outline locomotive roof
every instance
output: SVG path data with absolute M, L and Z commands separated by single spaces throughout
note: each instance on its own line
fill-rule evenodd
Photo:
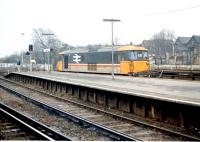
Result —
M 64 51 L 59 53 L 60 55 L 74 53 L 86 53 L 99 52 L 103 52 L 110 51 L 112 50 L 112 46 L 106 46 L 108 47 L 93 48 L 82 48 L 71 50 Z M 123 51 L 138 50 L 142 50 L 147 51 L 147 49 L 141 46 L 127 45 L 125 46 L 114 46 L 113 49 L 115 51 Z
M 141 46 L 127 45 L 128 46 L 123 46 L 118 48 L 119 51 L 123 51 L 132 50 L 143 50 L 147 51 L 147 49 Z

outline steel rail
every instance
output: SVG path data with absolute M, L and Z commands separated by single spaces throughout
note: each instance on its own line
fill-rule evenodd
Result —
M 8 87 L 1 84 L 0 83 L 0 87 L 4 89 L 17 96 L 27 100 L 36 105 L 45 109 L 61 116 L 68 119 L 73 121 L 74 122 L 78 123 L 84 126 L 88 126 L 92 128 L 93 128 L 99 132 L 104 134 L 115 140 L 126 141 L 141 141 L 140 139 L 133 137 L 127 135 L 116 131 L 116 130 L 111 129 L 99 124 L 83 118 L 68 112 L 64 112 L 64 111 L 60 109 L 50 105 L 33 99 L 34 98 L 28 97 L 20 93 L 13 89 L 8 88 Z
M 52 140 L 50 141 L 54 140 L 49 137 L 45 135 L 33 127 L 24 122 L 17 117 L 10 113 L 10 111 L 8 111 L 12 108 L 7 108 L 9 107 L 4 104 L 0 103 L 0 110 L 1 114 L 6 115 L 6 117 L 8 117 L 12 119 L 12 121 L 16 122 L 15 123 L 16 125 L 16 123 L 20 125 L 19 128 L 20 126 L 24 128 L 22 129 L 25 129 L 30 133 L 38 138 L 38 140 Z
M 10 117 L 11 117 L 24 126 L 28 129 L 36 133 L 42 138 L 44 138 L 41 140 L 47 140 L 52 141 L 57 140 L 61 141 L 60 140 L 70 141 L 71 139 L 59 133 L 44 125 L 38 122 L 23 114 L 2 103 L 0 103 L 0 110 L 2 111 Z
M 200 80 L 200 73 L 199 71 L 195 71 L 181 70 L 171 70 L 161 69 L 159 70 L 151 70 L 149 74 L 151 78 L 152 77 L 159 78 L 164 78 L 179 79 L 190 79 L 198 81 L 199 78 Z

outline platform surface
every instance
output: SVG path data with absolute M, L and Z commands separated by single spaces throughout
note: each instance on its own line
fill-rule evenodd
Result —
M 30 76 L 52 80 L 55 80 L 60 82 L 64 82 L 77 85 L 86 86 L 88 87 L 111 91 L 118 92 L 131 95 L 139 96 L 147 98 L 151 98 L 159 100 L 163 100 L 166 101 L 179 103 L 192 105 L 196 106 L 200 106 L 200 81 L 178 80 L 170 79 L 148 78 L 139 77 L 119 76 L 115 76 L 115 80 L 112 80 L 112 76 L 110 75 L 87 74 L 79 73 L 57 72 L 24 72 L 20 73 L 16 73 L 25 75 Z

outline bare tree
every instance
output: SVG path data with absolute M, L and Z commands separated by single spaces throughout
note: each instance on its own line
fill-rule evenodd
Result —
M 32 34 L 33 44 L 34 50 L 33 55 L 37 63 L 45 63 L 45 61 L 47 62 L 48 57 L 49 59 L 49 53 L 44 53 L 43 50 L 47 48 L 50 49 L 51 49 L 51 57 L 52 57 L 51 61 L 55 68 L 55 65 L 58 59 L 58 55 L 59 49 L 60 47 L 61 49 L 62 43 L 53 32 L 49 29 L 40 28 L 38 29 L 33 29 L 33 36 Z
M 173 52 L 172 47 L 175 40 L 175 36 L 174 32 L 166 29 L 164 29 L 159 32 L 153 35 L 152 41 L 154 49 L 154 51 L 153 51 L 156 55 L 161 57 L 166 55 L 166 53 L 170 53 L 171 54 Z
M 164 29 L 159 32 L 154 34 L 150 40 L 143 40 L 142 45 L 149 49 L 149 54 L 153 56 L 158 63 L 159 64 L 164 64 L 168 63 L 168 57 L 173 54 L 173 45 L 175 40 L 175 36 L 174 32 L 166 29 Z
M 170 40 L 174 41 L 175 40 L 175 36 L 174 31 L 173 31 L 166 29 L 162 29 L 161 31 L 153 35 L 153 39 L 167 40 Z

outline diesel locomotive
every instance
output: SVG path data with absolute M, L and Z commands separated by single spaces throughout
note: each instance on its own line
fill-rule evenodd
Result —
M 67 51 L 61 52 L 60 55 L 62 56 L 62 60 L 57 63 L 57 71 L 63 71 L 80 72 L 101 73 L 112 73 L 112 47 L 100 47 L 102 48 L 97 48 L 83 49 Z M 116 74 L 120 74 L 129 75 L 142 72 L 148 72 L 150 67 L 149 66 L 148 51 L 146 48 L 139 46 L 129 45 L 126 45 L 122 46 L 115 46 L 113 47 L 114 59 L 113 57 L 114 65 L 113 63 L 114 69 L 114 73 Z

